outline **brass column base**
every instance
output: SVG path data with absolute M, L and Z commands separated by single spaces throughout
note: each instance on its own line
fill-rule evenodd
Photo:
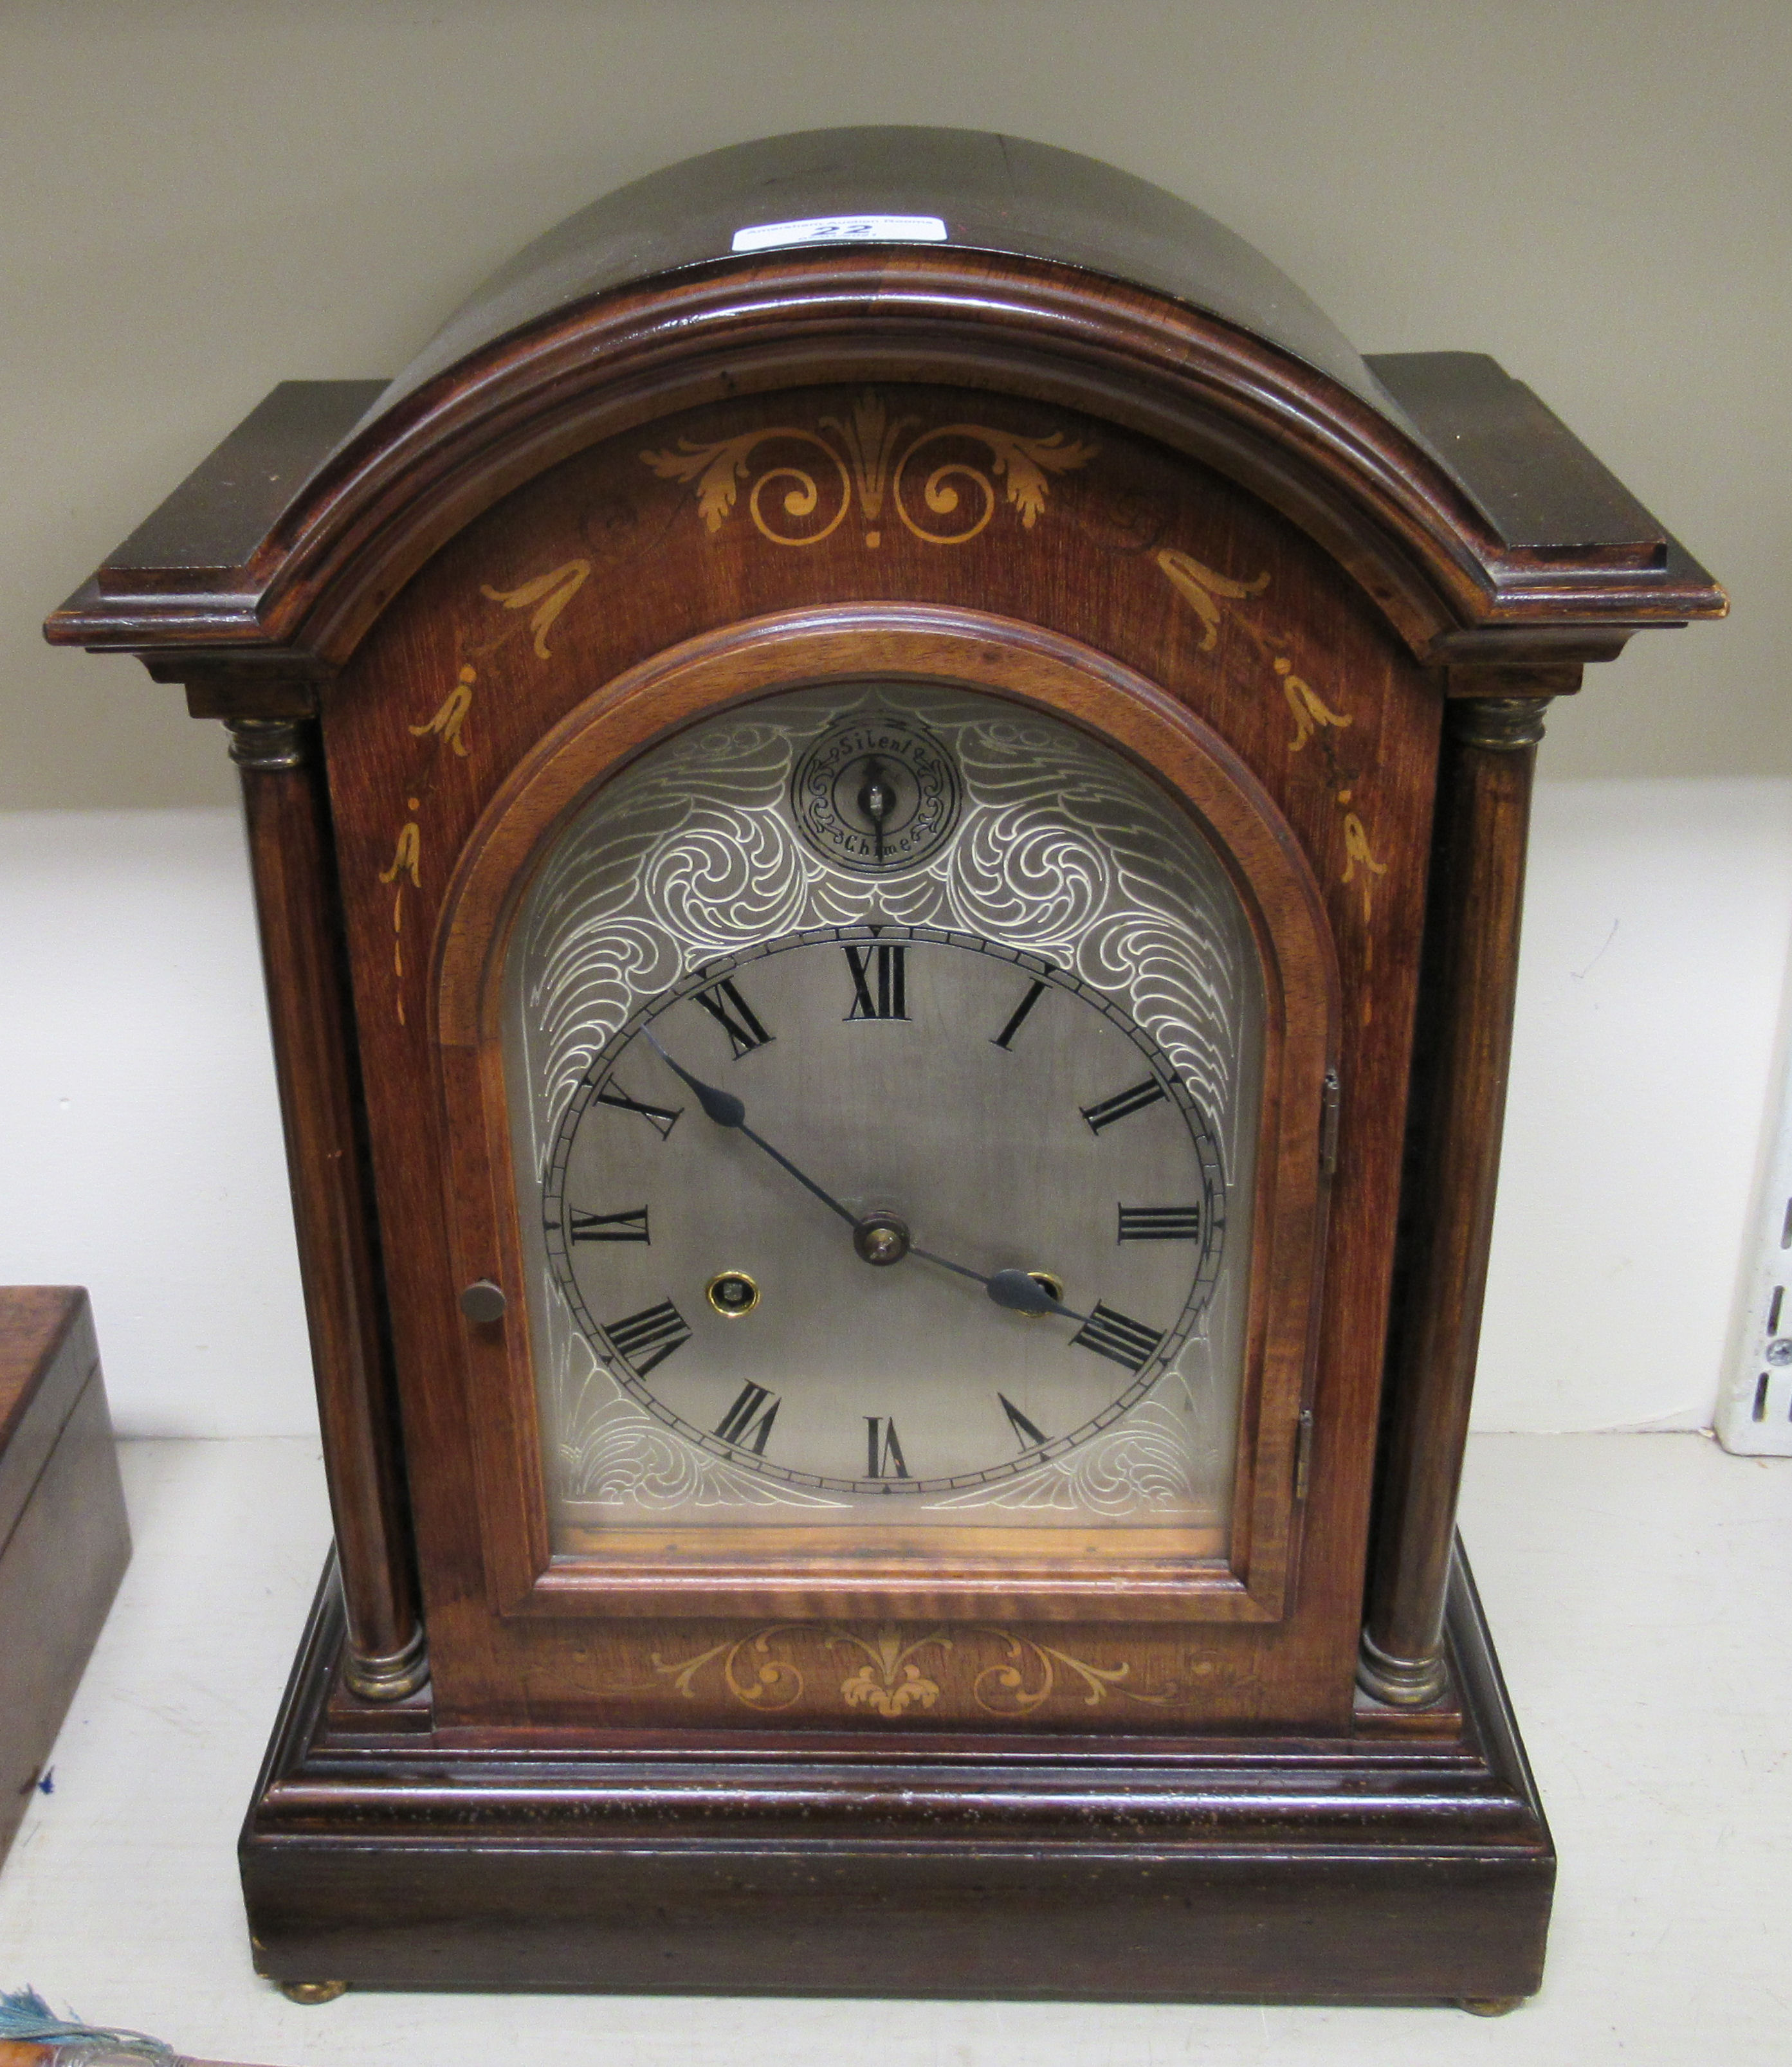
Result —
M 1396 1659 L 1380 1651 L 1365 1631 L 1361 1637 L 1356 1675 L 1357 1685 L 1373 1699 L 1391 1706 L 1414 1708 L 1432 1705 L 1442 1697 L 1449 1682 L 1441 1642 L 1433 1655 L 1417 1659 Z
M 425 1633 L 420 1626 L 410 1643 L 398 1652 L 363 1656 L 345 1648 L 343 1677 L 351 1691 L 363 1699 L 377 1702 L 392 1702 L 403 1699 L 421 1687 L 430 1676 Z

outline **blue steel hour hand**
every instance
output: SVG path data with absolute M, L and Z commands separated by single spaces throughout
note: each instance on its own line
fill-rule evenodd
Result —
M 1003 1309 L 1031 1316 L 1054 1314 L 1086 1322 L 1090 1317 L 1071 1309 L 1050 1296 L 1034 1277 L 1018 1269 L 1009 1268 L 986 1276 L 914 1245 L 909 1253 L 981 1285 L 992 1301 Z
M 644 1037 L 668 1067 L 693 1091 L 709 1119 L 718 1126 L 742 1133 L 857 1233 L 862 1220 L 746 1123 L 745 1103 L 736 1095 L 702 1082 L 672 1057 L 650 1029 L 643 1028 Z M 988 1276 L 908 1242 L 904 1229 L 904 1250 L 981 1285 L 992 1301 L 1002 1309 L 1030 1315 L 1056 1314 L 1083 1322 L 1089 1318 L 1054 1299 L 1035 1279 L 1020 1269 L 1006 1269 Z M 888 1259 L 898 1261 L 903 1250 Z

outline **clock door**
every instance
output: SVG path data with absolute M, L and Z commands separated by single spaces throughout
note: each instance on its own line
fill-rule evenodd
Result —
M 581 806 L 534 867 L 502 948 L 501 1028 L 521 1271 L 514 1288 L 534 1380 L 551 1553 L 600 1561 L 646 1533 L 679 1533 L 698 1554 L 778 1533 L 860 1555 L 882 1541 L 1061 1540 L 1096 1557 L 1140 1541 L 1228 1557 L 1249 1339 L 1255 1166 L 1263 1107 L 1264 986 L 1249 916 L 1209 839 L 1142 772 L 1082 731 L 1005 698 L 908 680 L 823 683 L 727 709 L 651 749 Z
M 437 1024 L 449 1119 L 454 1252 L 476 1315 L 465 1330 L 470 1395 L 504 1404 L 477 1420 L 491 1601 L 509 1618 L 685 1612 L 1275 1622 L 1284 1613 L 1297 1531 L 1297 1451 L 1310 1375 L 1323 1220 L 1320 1131 L 1335 1041 L 1335 983 L 1318 893 L 1268 798 L 1216 737 L 1099 656 L 1000 621 L 941 612 L 859 612 L 839 627 L 764 622 L 713 649 L 662 656 L 575 711 L 494 800 L 449 898 Z

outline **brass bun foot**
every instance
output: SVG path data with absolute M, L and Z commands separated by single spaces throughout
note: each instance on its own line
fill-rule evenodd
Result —
M 1364 1631 L 1361 1639 L 1356 1675 L 1357 1684 L 1366 1694 L 1384 1704 L 1402 1708 L 1420 1708 L 1432 1705 L 1442 1697 L 1448 1683 L 1448 1674 L 1441 1647 L 1432 1655 L 1417 1659 L 1396 1659 L 1380 1651 Z
M 362 1699 L 378 1702 L 392 1702 L 404 1699 L 423 1686 L 429 1677 L 426 1638 L 421 1626 L 410 1643 L 397 1653 L 363 1656 L 345 1649 L 343 1675 L 350 1689 Z
M 1518 2008 L 1528 1998 L 1522 1996 L 1505 1996 L 1501 1997 L 1465 1998 L 1461 2000 L 1458 2006 L 1467 2013 L 1485 2017 L 1504 2016 Z
M 346 1992 L 349 1984 L 342 1980 L 314 1982 L 282 1982 L 277 1984 L 281 1992 L 291 2000 L 299 2004 L 316 2005 L 332 2002 Z

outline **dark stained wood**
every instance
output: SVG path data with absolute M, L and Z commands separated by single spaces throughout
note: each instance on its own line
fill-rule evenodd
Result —
M 744 226 L 876 213 L 939 219 L 949 250 L 1035 258 L 1148 287 L 1260 335 L 1382 408 L 1388 400 L 1351 344 L 1295 284 L 1233 232 L 1176 195 L 1097 160 L 1016 137 L 958 129 L 904 126 L 824 129 L 739 144 L 658 170 L 591 204 L 516 254 L 456 313 L 393 384 L 382 406 L 392 407 L 444 371 L 481 354 L 498 338 L 535 326 L 624 285 L 731 259 L 733 234 Z
M 1539 701 L 1578 693 L 1584 679 L 1584 668 L 1577 663 L 1518 664 L 1496 661 L 1454 664 L 1445 672 L 1443 685 L 1445 694 L 1453 701 L 1467 698 L 1503 700 L 1522 699 Z
M 1359 1679 L 1379 1699 L 1417 1705 L 1440 1695 L 1446 1683 L 1442 1627 L 1461 1472 L 1470 1411 L 1492 1228 L 1510 1049 L 1532 778 L 1544 699 L 1478 697 L 1452 703 L 1446 741 L 1422 1029 L 1422 1087 L 1415 1093 L 1413 1174 L 1406 1199 L 1406 1281 L 1391 1342 L 1389 1387 Z
M 1452 1593 L 1451 1642 L 1469 1720 L 1449 1737 L 1210 1738 L 1200 1747 L 1135 1736 L 1111 1764 L 1068 1737 L 1018 1762 L 1004 1744 L 967 1736 L 931 1743 L 886 1729 L 876 1746 L 813 1736 L 750 1745 L 724 1736 L 554 1747 L 551 1773 L 527 1762 L 521 1740 L 489 1737 L 463 1745 L 332 1733 L 323 1709 L 339 1624 L 327 1576 L 241 1841 L 257 1968 L 282 1981 L 347 1980 L 356 1986 L 1051 2000 L 1420 2002 L 1523 1997 L 1539 1984 L 1554 1854 L 1465 1567 Z
M 399 1698 L 413 1689 L 427 1670 L 412 1566 L 399 1435 L 384 1338 L 384 1318 L 372 1204 L 365 1188 L 352 1032 L 343 974 L 330 831 L 310 727 L 272 721 L 236 721 L 233 749 L 242 779 L 295 1216 L 332 1510 L 348 1606 L 348 1674 L 360 1692 Z
M 291 381 L 281 383 L 148 519 L 124 542 L 97 576 L 101 590 L 128 594 L 144 585 L 186 589 L 205 576 L 221 577 L 245 564 L 299 489 L 384 392 L 380 381 Z
M 1366 362 L 1496 527 L 1502 542 L 1514 554 L 1531 554 L 1539 566 L 1571 562 L 1592 546 L 1600 548 L 1610 565 L 1665 570 L 1671 550 L 1682 552 L 1662 526 L 1534 394 L 1486 355 L 1468 352 L 1381 354 Z
M 73 1402 L 97 1362 L 91 1314 L 83 1291 L 64 1287 L 0 1287 L 0 1542 L 9 1535 L 30 1494 Z
M 189 716 L 200 719 L 292 720 L 315 718 L 318 713 L 318 689 L 327 671 L 314 675 L 295 666 L 254 662 L 237 665 L 177 654 L 160 656 L 148 663 L 155 679 L 185 684 Z
M 0 1288 L 0 1858 L 3 1858 L 51 1753 L 51 1748 L 128 1561 L 132 1546 L 88 1297 L 79 1287 Z

